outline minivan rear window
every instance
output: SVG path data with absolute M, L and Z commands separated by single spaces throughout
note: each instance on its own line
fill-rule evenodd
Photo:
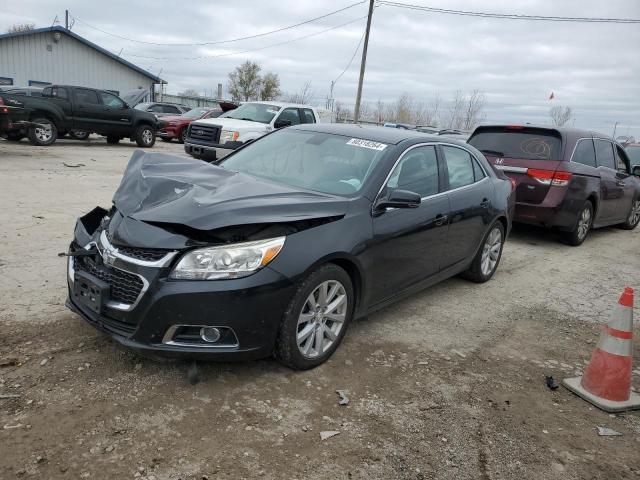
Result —
M 559 133 L 553 130 L 522 127 L 524 128 L 494 127 L 485 128 L 479 127 L 467 142 L 485 154 L 494 156 L 533 160 L 561 160 L 562 141 Z

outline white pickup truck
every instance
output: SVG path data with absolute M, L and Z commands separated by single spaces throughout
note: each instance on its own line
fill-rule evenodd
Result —
M 320 118 L 318 111 L 312 106 L 269 101 L 245 102 L 236 109 L 228 111 L 216 118 L 200 120 L 191 123 L 184 142 L 185 152 L 196 158 L 211 161 L 222 158 L 235 149 L 246 143 L 254 140 L 276 129 L 288 126 L 309 123 L 318 123 Z

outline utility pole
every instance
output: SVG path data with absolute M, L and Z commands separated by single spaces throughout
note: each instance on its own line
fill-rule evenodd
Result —
M 65 10 L 65 29 L 69 30 L 69 11 L 67 10 Z
M 365 69 L 368 45 L 369 36 L 374 6 L 374 0 L 370 0 L 365 36 L 361 63 L 359 80 L 356 101 L 354 113 L 354 122 L 358 123 L 359 119 L 360 107 L 362 91 Z

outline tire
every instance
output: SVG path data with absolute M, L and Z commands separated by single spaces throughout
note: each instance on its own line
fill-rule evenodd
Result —
M 304 370 L 314 368 L 327 360 L 338 347 L 344 336 L 353 315 L 355 300 L 352 282 L 345 270 L 334 264 L 327 264 L 311 272 L 299 285 L 283 316 L 279 330 L 274 352 L 277 359 L 283 364 L 295 370 Z M 311 305 L 310 298 L 322 305 L 320 294 L 326 285 L 325 294 L 333 294 L 326 303 L 330 305 L 337 303 L 337 307 L 326 313 L 322 310 L 312 313 L 319 305 Z M 306 331 L 308 335 L 300 340 L 300 347 L 297 338 Z M 298 320 L 304 315 L 306 319 L 302 324 Z M 339 298 L 343 296 L 344 300 L 339 304 Z M 343 321 L 336 321 L 339 317 Z
M 593 223 L 593 204 L 588 200 L 579 211 L 575 226 L 573 230 L 564 233 L 564 242 L 571 246 L 579 246 L 584 242 L 587 237 Z
M 86 140 L 89 138 L 90 132 L 81 130 L 73 130 L 69 132 L 69 134 L 73 139 L 80 140 Z
M 155 143 L 155 132 L 154 128 L 148 125 L 140 125 L 136 130 L 134 135 L 134 139 L 139 147 L 144 148 L 148 148 L 152 147 Z
M 161 140 L 164 142 L 169 143 L 173 140 L 170 138 L 165 138 L 161 137 Z
M 178 141 L 180 144 L 184 144 L 187 134 L 187 129 L 186 127 L 181 130 L 179 135 L 178 136 Z
M 37 127 L 30 127 L 28 133 L 29 140 L 33 145 L 42 146 L 47 146 L 52 144 L 56 141 L 58 134 L 57 128 L 53 122 L 46 118 L 39 117 L 32 120 L 33 123 L 41 124 L 45 126 L 45 128 Z
M 21 141 L 25 136 L 23 133 L 13 133 L 9 132 L 6 136 L 6 140 L 10 141 L 17 142 Z
M 107 143 L 111 145 L 115 145 L 119 143 L 120 141 L 120 137 L 114 136 L 107 136 L 106 139 Z
M 492 224 L 483 238 L 481 246 L 468 269 L 461 274 L 462 277 L 476 283 L 484 283 L 491 279 L 498 267 L 501 259 L 505 238 L 505 229 L 501 221 L 498 220 Z
M 633 201 L 631 209 L 626 221 L 618 226 L 621 228 L 627 230 L 632 230 L 636 228 L 640 222 L 640 198 L 637 198 Z

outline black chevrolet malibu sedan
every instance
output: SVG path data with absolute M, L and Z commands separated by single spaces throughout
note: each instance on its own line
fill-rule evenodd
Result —
M 331 356 L 354 318 L 362 317 L 405 296 L 457 274 L 477 283 L 489 280 L 497 269 L 514 207 L 512 181 L 493 170 L 479 150 L 456 140 L 404 130 L 348 125 L 319 124 L 291 127 L 274 132 L 241 148 L 216 165 L 165 154 L 136 152 L 131 158 L 109 210 L 98 207 L 78 220 L 68 254 L 68 307 L 124 345 L 151 354 L 218 360 L 248 359 L 273 355 L 293 369 L 314 368 Z

